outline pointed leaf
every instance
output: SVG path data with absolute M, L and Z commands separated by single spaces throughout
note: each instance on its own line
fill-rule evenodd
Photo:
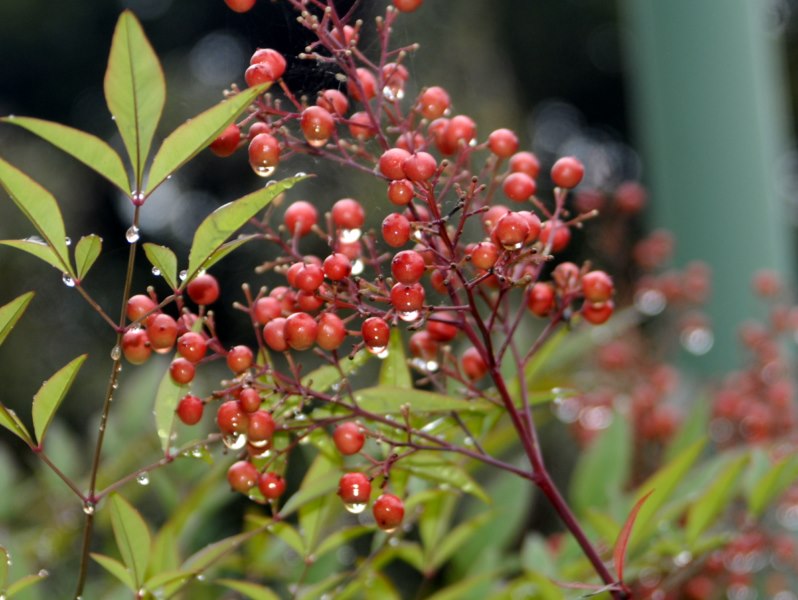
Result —
M 774 466 L 756 482 L 748 500 L 750 514 L 756 518 L 760 517 L 766 508 L 793 484 L 798 478 L 798 455 L 793 454 L 786 457 Z
M 476 533 L 490 519 L 494 516 L 491 512 L 483 512 L 451 529 L 443 540 L 433 548 L 433 550 L 428 567 L 436 571 Z
M 157 433 L 161 443 L 162 451 L 167 452 L 169 448 L 171 436 L 175 422 L 177 406 L 180 400 L 187 390 L 187 386 L 175 383 L 167 369 L 162 378 L 156 393 L 154 408 L 154 412 L 156 423 Z
M 413 387 L 412 377 L 408 367 L 401 332 L 399 328 L 393 328 L 391 334 L 388 346 L 388 355 L 382 362 L 379 379 L 380 385 L 408 389 Z
M 7 588 L 6 597 L 10 600 L 15 596 L 29 587 L 38 583 L 49 576 L 49 573 L 43 569 L 39 573 L 26 576 L 16 581 Z
M 404 406 L 409 406 L 411 413 L 421 413 L 459 411 L 474 413 L 483 412 L 490 409 L 491 405 L 483 401 L 463 399 L 417 389 L 404 389 L 385 386 L 379 386 L 358 390 L 355 394 L 355 399 L 361 408 L 368 411 L 382 414 L 402 412 Z
M 151 539 L 149 530 L 146 523 L 137 510 L 118 494 L 114 493 L 109 498 L 111 521 L 115 539 L 125 565 L 130 572 L 137 590 L 144 582 L 151 549 Z
M 88 356 L 84 354 L 74 359 L 43 383 L 33 399 L 32 416 L 35 434 L 39 444 L 42 445 L 46 431 L 56 412 L 71 386 L 78 371 Z
M 491 499 L 481 486 L 469 475 L 463 467 L 446 461 L 445 457 L 438 453 L 419 452 L 400 461 L 394 468 L 406 471 L 418 477 L 441 484 L 446 484 L 474 496 L 487 504 L 491 504 Z
M 114 32 L 104 83 L 105 98 L 112 116 L 115 120 L 131 161 L 136 182 L 141 182 L 145 162 L 165 103 L 166 91 L 164 78 L 160 63 L 138 20 L 131 11 L 127 10 L 121 14 Z
M 34 292 L 27 292 L 14 299 L 0 308 L 0 346 L 4 341 L 24 313 L 34 296 Z
M 629 539 L 640 509 L 655 490 L 650 490 L 637 501 L 633 507 L 618 536 L 613 549 L 613 558 L 619 582 L 623 582 L 623 574 L 625 557 Z
M 86 132 L 56 123 L 34 118 L 10 116 L 0 120 L 19 126 L 31 132 L 72 156 L 89 167 L 115 185 L 126 194 L 130 193 L 130 186 L 125 168 L 118 154 L 104 141 Z
M 337 488 L 340 477 L 340 472 L 336 471 L 330 471 L 319 477 L 310 481 L 307 476 L 304 478 L 299 490 L 289 498 L 280 510 L 281 517 L 285 517 L 297 510 L 302 506 L 320 496 L 334 493 Z
M 324 538 L 319 544 L 313 553 L 317 560 L 326 553 L 334 550 L 360 536 L 373 532 L 373 528 L 361 525 L 357 525 L 335 531 Z
M 167 247 L 150 243 L 143 243 L 143 249 L 146 256 L 152 265 L 159 271 L 161 275 L 172 290 L 176 290 L 179 286 L 177 275 L 177 258 L 173 251 Z
M 223 557 L 237 549 L 245 542 L 261 531 L 259 530 L 254 530 L 222 539 L 203 548 L 186 559 L 181 568 L 184 571 L 196 574 L 200 574 Z
M 129 589 L 133 591 L 138 591 L 130 572 L 121 562 L 111 557 L 97 553 L 90 553 L 91 557 L 106 570 L 118 579 Z
M 227 579 L 219 579 L 214 582 L 223 586 L 240 593 L 252 600 L 279 600 L 279 596 L 274 593 L 270 589 L 254 583 L 246 581 Z
M 0 426 L 4 427 L 16 435 L 24 441 L 30 446 L 34 446 L 34 442 L 25 426 L 13 410 L 8 408 L 0 403 Z
M 81 237 L 76 246 L 75 251 L 75 258 L 77 279 L 82 281 L 99 256 L 102 248 L 102 238 L 94 234 Z
M 43 242 L 32 239 L 26 239 L 24 240 L 1 240 L 0 244 L 14 248 L 28 253 L 51 265 L 60 272 L 64 271 L 64 266 L 62 261 L 50 246 Z
M 736 489 L 744 469 L 749 460 L 750 455 L 746 453 L 731 461 L 717 476 L 701 497 L 690 507 L 687 514 L 686 533 L 688 543 L 692 548 L 701 534 L 709 528 L 732 501 L 736 494 Z
M 180 584 L 195 576 L 191 573 L 177 570 L 166 570 L 160 572 L 147 580 L 144 586 L 145 588 L 153 593 L 155 597 L 159 597 L 156 589 L 173 584 Z M 170 596 L 165 593 L 166 598 Z
M 313 390 L 319 392 L 325 392 L 337 384 L 341 384 L 342 378 L 355 374 L 357 370 L 367 362 L 373 355 L 368 352 L 359 352 L 351 359 L 343 359 L 339 361 L 339 366 L 327 365 L 317 368 L 301 378 L 301 382 L 303 386 L 308 386 Z
M 238 248 L 252 240 L 261 238 L 258 234 L 241 234 L 234 239 L 221 245 L 206 259 L 202 267 L 207 270 Z
M 200 224 L 195 233 L 189 255 L 188 276 L 186 281 L 190 281 L 205 264 L 208 259 L 230 236 L 244 225 L 261 210 L 267 206 L 274 198 L 306 177 L 292 177 L 269 185 L 237 200 L 219 207 Z
M 272 534 L 281 540 L 300 556 L 304 555 L 305 551 L 305 545 L 303 540 L 297 530 L 288 523 L 282 521 L 273 524 L 269 530 Z
M 68 272 L 74 276 L 74 272 L 70 264 L 67 249 L 65 228 L 61 212 L 55 198 L 44 188 L 31 178 L 0 158 L 0 184 L 53 251 L 58 259 L 54 266 L 60 270 Z
M 263 85 L 246 89 L 230 97 L 179 126 L 165 139 L 155 155 L 149 174 L 146 194 L 148 195 L 156 188 L 171 174 L 195 156 L 209 144 L 249 106 L 269 85 Z

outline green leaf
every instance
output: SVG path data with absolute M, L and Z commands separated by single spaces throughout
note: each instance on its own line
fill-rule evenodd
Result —
M 427 600 L 460 600 L 471 590 L 482 582 L 494 580 L 499 576 L 500 572 L 496 571 L 490 571 L 466 578 L 446 587 L 427 597 Z
M 166 91 L 163 73 L 158 59 L 139 22 L 130 10 L 121 13 L 114 32 L 104 83 L 104 92 L 108 107 L 120 133 L 131 161 L 136 183 L 141 182 L 145 163 L 165 103 Z
M 49 576 L 49 573 L 45 570 L 41 570 L 38 574 L 34 574 L 26 576 L 18 580 L 9 586 L 6 593 L 6 597 L 9 600 L 19 593 L 31 586 L 40 582 Z
M 151 554 L 150 569 L 150 575 L 154 577 L 163 571 L 170 571 L 178 569 L 180 562 L 177 541 L 177 528 L 174 523 L 170 521 L 162 527 L 157 533 L 153 542 Z M 145 584 L 149 587 L 151 584 L 151 579 Z
M 238 248 L 251 241 L 261 237 L 257 234 L 249 234 L 247 235 L 241 234 L 234 239 L 219 246 L 206 260 L 203 265 L 203 268 L 207 270 Z
M 0 547 L 0 592 L 6 589 L 8 582 L 8 568 L 10 560 L 10 556 L 8 552 L 5 547 Z
M 223 557 L 237 549 L 245 542 L 261 531 L 259 530 L 254 530 L 225 538 L 209 545 L 203 548 L 186 559 L 181 568 L 184 571 L 196 574 L 200 574 Z
M 332 551 L 356 538 L 373 531 L 372 527 L 358 525 L 338 530 L 325 537 L 319 544 L 314 552 L 314 556 L 318 559 L 325 554 Z
M 182 396 L 185 395 L 187 387 L 176 383 L 171 377 L 168 368 L 164 374 L 158 387 L 155 398 L 154 411 L 157 433 L 161 443 L 162 451 L 167 452 L 169 448 L 171 435 L 175 422 L 177 406 Z
M 151 537 L 146 523 L 136 509 L 118 494 L 114 492 L 109 499 L 111 521 L 114 535 L 124 563 L 131 574 L 137 590 L 144 582 L 151 549 Z
M 88 133 L 60 124 L 35 118 L 10 116 L 0 120 L 19 126 L 31 132 L 72 156 L 102 176 L 115 185 L 126 194 L 130 194 L 130 186 L 127 173 L 120 157 L 106 142 Z
M 61 271 L 65 271 L 74 277 L 74 272 L 70 264 L 67 247 L 65 228 L 61 212 L 55 198 L 39 184 L 28 176 L 0 158 L 0 184 L 55 254 L 56 258 L 55 262 L 45 259 Z M 35 254 L 31 249 L 25 250 Z
M 654 490 L 651 490 L 640 498 L 633 507 L 626 520 L 615 542 L 613 550 L 613 561 L 618 577 L 619 582 L 624 582 L 624 566 L 626 558 L 626 551 L 628 546 L 628 542 L 639 512 L 646 500 L 650 497 Z
M 34 292 L 27 292 L 14 299 L 0 308 L 0 345 L 4 342 L 6 338 L 22 316 L 30 303 L 34 296 Z
M 399 328 L 393 328 L 391 334 L 388 346 L 388 355 L 382 362 L 379 378 L 379 385 L 401 389 L 409 389 L 413 387 L 412 377 L 408 368 L 406 355 L 404 349 L 404 343 L 402 339 L 402 334 Z
M 211 142 L 247 108 L 269 85 L 261 85 L 256 87 L 246 89 L 230 97 L 179 126 L 165 139 L 154 157 L 149 174 L 146 194 L 148 195 L 156 188 L 171 174 L 195 156 Z
M 706 440 L 702 439 L 695 442 L 684 450 L 671 461 L 664 465 L 639 487 L 634 500 L 635 505 L 646 495 L 651 492 L 651 496 L 640 509 L 637 516 L 635 529 L 630 537 L 629 551 L 637 546 L 656 527 L 657 521 L 655 517 L 658 510 L 670 499 L 673 492 L 696 461 L 703 450 Z
M 306 177 L 292 177 L 272 184 L 218 208 L 212 213 L 200 224 L 195 232 L 189 255 L 188 275 L 186 282 L 190 281 L 200 269 L 205 268 L 206 262 L 213 254 L 231 235 L 245 224 L 276 197 Z
M 494 515 L 488 511 L 480 514 L 462 523 L 450 530 L 444 539 L 434 547 L 430 559 L 430 564 L 428 568 L 433 571 L 437 570 L 470 539 L 478 532 L 480 528 L 488 522 Z
M 760 517 L 766 508 L 792 485 L 798 477 L 798 455 L 793 454 L 786 457 L 775 465 L 762 477 L 755 484 L 748 500 L 748 508 L 751 515 L 755 518 Z
M 175 253 L 168 247 L 145 242 L 142 246 L 146 256 L 152 265 L 159 270 L 161 275 L 172 290 L 176 290 L 179 286 L 177 275 L 177 259 Z
M 607 511 L 614 499 L 620 498 L 631 468 L 632 436 L 629 424 L 624 416 L 616 413 L 609 427 L 602 432 L 579 457 L 574 469 L 569 489 L 572 509 L 579 515 L 584 515 L 588 508 Z
M 91 557 L 106 570 L 118 579 L 129 589 L 135 592 L 138 591 L 130 572 L 120 561 L 108 556 L 96 553 L 90 553 Z
M 344 377 L 352 375 L 373 356 L 370 352 L 359 352 L 351 359 L 343 359 L 339 361 L 339 366 L 327 365 L 317 368 L 301 378 L 302 385 L 308 387 L 317 392 L 325 392 L 342 381 L 342 373 Z
M 269 530 L 272 534 L 280 539 L 292 549 L 300 556 L 304 555 L 305 551 L 305 545 L 303 539 L 294 527 L 283 521 L 272 524 Z
M 279 596 L 274 593 L 270 589 L 257 584 L 246 581 L 227 579 L 218 579 L 214 582 L 223 586 L 240 593 L 252 600 L 279 600 Z
M 0 426 L 4 427 L 16 435 L 24 441 L 30 446 L 34 446 L 34 442 L 25 426 L 13 410 L 0 403 Z
M 152 592 L 155 597 L 159 597 L 158 588 L 163 588 L 168 585 L 181 584 L 190 578 L 194 578 L 193 574 L 178 570 L 162 571 L 148 579 L 144 585 L 144 588 Z M 171 597 L 167 591 L 163 589 L 165 597 Z
M 43 444 L 45 433 L 57 410 L 71 386 L 78 371 L 87 357 L 85 354 L 75 358 L 43 383 L 33 399 L 32 414 L 34 429 L 39 445 Z
M 75 258 L 77 279 L 82 281 L 99 256 L 102 248 L 102 238 L 94 234 L 81 237 L 76 246 L 75 251 Z
M 700 499 L 690 506 L 688 510 L 685 530 L 688 543 L 692 549 L 700 535 L 710 527 L 721 513 L 733 501 L 737 486 L 745 467 L 749 461 L 750 455 L 746 453 L 730 461 L 728 465 L 716 476 L 713 482 L 706 490 Z
M 472 495 L 487 504 L 491 504 L 491 498 L 475 480 L 460 466 L 447 461 L 444 456 L 439 453 L 419 452 L 405 458 L 396 464 L 395 469 L 406 471 L 418 477 L 440 484 L 445 484 Z
M 360 389 L 355 394 L 355 399 L 360 408 L 370 412 L 384 414 L 402 412 L 404 406 L 409 406 L 411 413 L 447 412 L 452 411 L 475 412 L 483 412 L 490 409 L 491 405 L 486 402 L 478 400 L 467 400 L 427 391 L 415 389 L 405 389 L 382 386 Z
M 298 491 L 289 498 L 280 510 L 280 516 L 285 517 L 299 509 L 302 506 L 316 498 L 325 495 L 333 494 L 337 488 L 340 477 L 340 472 L 336 470 L 327 472 L 315 479 L 311 479 L 306 475 Z
M 664 460 L 669 461 L 691 444 L 702 438 L 709 429 L 709 423 L 711 415 L 711 400 L 704 395 L 699 395 L 691 404 L 689 412 L 685 417 L 681 426 L 673 439 L 668 445 Z
M 52 248 L 44 242 L 33 239 L 26 239 L 24 240 L 1 240 L 0 244 L 14 248 L 28 253 L 51 265 L 60 272 L 65 271 L 62 262 Z

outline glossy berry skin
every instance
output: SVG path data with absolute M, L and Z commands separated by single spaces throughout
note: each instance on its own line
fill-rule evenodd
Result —
M 470 117 L 463 115 L 458 115 L 451 118 L 443 133 L 440 148 L 441 152 L 445 154 L 453 154 L 458 150 L 461 145 L 467 145 L 476 137 L 476 125 Z
M 380 157 L 378 163 L 379 170 L 382 175 L 391 180 L 398 180 L 406 177 L 403 167 L 404 161 L 410 158 L 411 154 L 406 150 L 399 148 L 392 148 L 385 151 Z
M 449 108 L 451 103 L 449 94 L 443 88 L 436 86 L 432 86 L 421 92 L 416 105 L 417 110 L 427 119 L 431 121 L 442 117 Z
M 435 173 L 437 169 L 437 162 L 433 156 L 427 152 L 419 151 L 411 155 L 402 162 L 402 169 L 406 178 L 412 181 L 421 182 L 429 180 Z
M 369 317 L 362 322 L 361 331 L 363 340 L 367 348 L 372 349 L 383 349 L 387 346 L 390 336 L 390 328 L 384 319 L 377 317 Z
M 510 173 L 504 180 L 502 184 L 502 188 L 505 195 L 511 200 L 518 202 L 524 202 L 530 199 L 535 193 L 537 189 L 535 180 L 524 173 Z
M 439 345 L 428 330 L 421 330 L 412 334 L 408 342 L 408 348 L 412 356 L 428 361 L 436 359 Z
M 248 416 L 242 409 L 238 401 L 234 400 L 229 400 L 222 403 L 217 410 L 216 419 L 220 432 L 227 435 L 237 433 L 246 433 L 248 426 Z
M 261 405 L 261 400 L 259 392 L 254 388 L 250 387 L 246 387 L 240 390 L 238 397 L 238 402 L 242 410 L 247 413 L 253 413 L 259 410 Z
M 611 278 L 605 271 L 592 271 L 585 274 L 582 278 L 582 291 L 586 300 L 592 303 L 600 303 L 609 300 L 612 296 L 614 290 L 614 286 Z
M 362 448 L 365 442 L 365 437 L 359 425 L 353 422 L 346 422 L 337 426 L 333 433 L 333 440 L 339 452 L 344 455 L 353 455 L 358 453 Z
M 293 203 L 286 209 L 284 216 L 284 222 L 289 232 L 293 235 L 303 236 L 308 234 L 316 224 L 318 219 L 318 212 L 314 206 L 308 202 L 300 200 Z
M 131 321 L 138 321 L 142 319 L 157 308 L 157 305 L 148 295 L 138 294 L 131 297 L 126 304 L 126 316 Z
M 190 331 L 182 335 L 177 341 L 177 350 L 180 355 L 191 362 L 195 363 L 199 361 L 205 356 L 207 349 L 207 342 L 204 336 L 199 333 Z
M 259 474 L 256 468 L 251 462 L 241 460 L 235 463 L 229 467 L 227 474 L 228 483 L 230 484 L 231 489 L 240 493 L 246 494 L 257 484 L 258 480 Z
M 253 8 L 255 4 L 256 0 L 224 0 L 226 5 L 235 12 L 239 13 L 243 13 L 247 12 Z
M 321 348 L 328 351 L 334 350 L 340 347 L 346 338 L 346 330 L 343 322 L 335 313 L 325 312 L 319 317 L 316 338 L 316 344 Z
M 334 203 L 331 209 L 331 214 L 333 223 L 337 228 L 353 230 L 362 228 L 365 221 L 365 212 L 361 204 L 357 200 L 350 198 L 343 198 Z
M 414 199 L 414 190 L 413 185 L 409 180 L 403 179 L 395 180 L 390 182 L 387 193 L 389 201 L 393 204 L 399 206 L 406 206 Z
M 368 478 L 362 473 L 357 472 L 353 473 L 347 473 L 342 476 L 339 481 L 338 495 L 345 504 L 364 504 L 369 501 L 371 493 L 371 484 Z
M 530 289 L 527 299 L 527 306 L 530 311 L 537 316 L 542 317 L 548 316 L 555 307 L 555 292 L 553 287 L 549 284 L 541 282 L 536 282 Z
M 321 266 L 315 264 L 297 263 L 298 267 L 294 273 L 291 283 L 296 289 L 306 292 L 315 292 L 320 287 L 324 280 L 324 272 Z
M 298 351 L 310 349 L 315 342 L 318 330 L 318 326 L 314 318 L 310 315 L 304 312 L 295 312 L 286 319 L 285 326 L 285 339 L 287 344 L 293 349 Z
M 220 294 L 219 284 L 216 278 L 212 275 L 206 273 L 199 275 L 189 282 L 186 288 L 186 292 L 191 300 L 198 305 L 208 305 L 217 301 Z
M 130 329 L 123 334 L 121 341 L 121 348 L 126 360 L 132 364 L 137 365 L 145 363 L 151 355 L 152 351 L 147 334 L 143 329 L 137 328 Z
M 492 268 L 495 264 L 499 255 L 499 249 L 497 245 L 492 242 L 481 242 L 473 246 L 469 255 L 471 262 L 476 268 L 486 270 Z
M 257 484 L 260 491 L 267 500 L 275 500 L 279 498 L 285 493 L 286 485 L 284 478 L 278 474 L 271 472 L 264 472 L 259 476 Z
M 410 240 L 410 222 L 406 217 L 398 213 L 391 213 L 384 218 L 382 225 L 382 235 L 385 242 L 390 246 L 396 248 L 404 245 Z
M 519 144 L 517 135 L 512 131 L 508 129 L 497 129 L 489 134 L 488 141 L 488 147 L 492 153 L 501 158 L 509 158 L 518 150 Z
M 321 92 L 316 100 L 316 104 L 329 112 L 329 113 L 343 117 L 347 113 L 349 105 L 348 100 L 344 94 L 338 90 L 334 89 L 328 89 Z
M 498 220 L 492 232 L 492 237 L 502 246 L 506 249 L 518 249 L 524 244 L 529 234 L 529 226 L 525 218 L 520 214 L 513 212 L 509 212 Z
M 308 106 L 302 113 L 300 119 L 300 127 L 307 142 L 311 146 L 317 148 L 323 147 L 333 134 L 335 129 L 335 123 L 333 118 L 329 111 L 319 106 Z
M 376 80 L 373 74 L 368 69 L 360 67 L 356 69 L 356 73 L 354 78 L 348 81 L 348 92 L 350 97 L 361 102 L 366 102 L 376 96 L 377 86 Z
M 424 288 L 419 283 L 409 284 L 397 283 L 391 288 L 390 297 L 392 306 L 400 313 L 411 313 L 419 311 L 423 306 L 425 298 Z
M 570 229 L 562 221 L 556 220 L 550 220 L 542 223 L 540 233 L 540 241 L 545 245 L 551 244 L 551 252 L 555 254 L 563 251 L 569 244 L 571 237 Z
M 285 335 L 285 325 L 287 318 L 279 317 L 272 320 L 264 326 L 263 333 L 264 342 L 274 351 L 282 352 L 287 350 L 288 346 Z
M 426 329 L 434 340 L 438 342 L 449 342 L 455 338 L 460 329 L 459 325 L 459 321 L 453 312 L 443 311 L 433 313 L 426 323 Z
M 227 365 L 234 374 L 239 374 L 249 369 L 252 364 L 254 357 L 253 352 L 248 346 L 242 345 L 236 345 L 227 352 L 226 361 Z
M 393 0 L 393 5 L 398 11 L 406 13 L 415 11 L 423 4 L 423 0 Z
M 402 500 L 393 494 L 385 493 L 379 496 L 375 501 L 372 510 L 375 519 L 379 528 L 387 532 L 391 532 L 397 528 L 402 522 L 404 514 L 404 505 Z
M 469 347 L 464 352 L 461 358 L 461 364 L 463 372 L 469 379 L 474 380 L 482 378 L 487 372 L 488 367 L 478 350 L 474 347 Z
M 509 166 L 511 172 L 519 172 L 524 173 L 534 179 L 538 177 L 540 170 L 540 163 L 535 154 L 525 151 L 515 153 L 510 159 Z
M 253 316 L 258 324 L 263 325 L 282 315 L 282 308 L 281 303 L 277 299 L 270 296 L 266 296 L 258 299 L 254 304 L 253 309 Z
M 209 146 L 211 151 L 218 156 L 223 157 L 231 156 L 237 149 L 241 138 L 239 126 L 234 123 L 228 126 Z
M 264 410 L 258 410 L 248 415 L 247 435 L 250 442 L 260 442 L 272 440 L 276 427 L 274 420 L 271 414 Z
M 551 170 L 551 177 L 554 184 L 559 187 L 569 189 L 576 187 L 581 181 L 584 175 L 584 167 L 582 163 L 574 157 L 562 157 L 556 161 Z
M 486 234 L 491 234 L 492 231 L 499 219 L 510 212 L 510 209 L 502 205 L 492 205 L 487 211 L 483 213 L 482 218 L 483 227 Z
M 350 259 L 344 253 L 334 253 L 325 258 L 322 268 L 326 277 L 332 281 L 339 281 L 344 279 L 350 275 L 352 267 Z
M 529 211 L 518 211 L 518 214 L 524 217 L 529 227 L 529 232 L 525 241 L 526 244 L 531 244 L 538 239 L 542 226 L 541 222 L 538 216 Z
M 588 322 L 594 325 L 604 324 L 611 316 L 614 310 L 614 304 L 612 300 L 607 300 L 606 302 L 596 303 L 586 302 L 582 305 L 581 312 L 583 318 Z
M 174 382 L 180 385 L 184 385 L 190 383 L 194 378 L 196 369 L 193 363 L 182 357 L 179 357 L 174 359 L 170 365 L 169 371 L 171 377 Z
M 422 255 L 413 250 L 405 250 L 397 253 L 393 258 L 391 262 L 391 273 L 395 280 L 400 283 L 411 284 L 418 282 L 425 272 L 426 264 Z
M 193 425 L 199 422 L 203 416 L 204 405 L 203 401 L 198 397 L 191 394 L 186 394 L 179 402 L 176 411 L 178 417 L 185 425 Z
M 147 319 L 146 331 L 152 348 L 159 352 L 165 352 L 173 347 L 177 337 L 177 322 L 169 315 L 161 313 L 154 315 Z
M 371 119 L 367 112 L 359 111 L 352 114 L 348 120 L 348 128 L 353 138 L 363 141 L 373 138 L 376 134 L 376 130 Z
M 272 49 L 265 48 L 256 50 L 250 60 L 250 66 L 245 73 L 245 78 L 249 87 L 253 87 L 263 83 L 272 83 L 281 78 L 286 69 L 286 61 L 282 54 Z
M 281 152 L 279 141 L 275 137 L 268 133 L 259 133 L 252 138 L 248 147 L 248 154 L 250 165 L 257 171 L 269 174 L 279 165 Z

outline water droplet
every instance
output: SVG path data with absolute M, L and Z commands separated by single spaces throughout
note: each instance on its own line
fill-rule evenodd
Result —
M 388 357 L 389 353 L 389 351 L 387 347 L 386 347 L 376 354 L 377 358 L 381 359 L 382 360 Z
M 661 313 L 666 307 L 667 303 L 665 295 L 657 289 L 645 289 L 637 292 L 634 297 L 634 304 L 638 311 L 648 316 L 654 316 Z
M 145 486 L 149 485 L 150 481 L 150 480 L 149 476 L 147 472 L 140 472 L 137 477 L 136 480 L 139 485 Z
M 394 533 L 397 529 L 397 527 L 392 527 L 394 528 L 383 529 L 382 531 L 386 534 L 390 534 Z
M 354 275 L 358 275 L 362 273 L 364 269 L 364 263 L 359 259 L 357 259 L 352 265 L 351 274 Z
M 250 455 L 255 458 L 268 458 L 271 454 L 271 448 L 268 444 L 260 448 L 253 445 L 253 449 L 251 450 Z
M 69 237 L 65 237 L 65 242 L 66 246 L 71 246 L 72 242 L 71 238 Z
M 502 247 L 506 250 L 510 250 L 510 251 L 514 250 L 518 250 L 522 248 L 523 244 L 523 242 L 519 242 L 516 244 L 506 244 Z
M 93 502 L 85 501 L 83 507 L 83 512 L 87 515 L 93 515 L 95 511 L 95 505 Z
M 198 575 L 197 573 L 196 579 L 199 581 L 205 581 L 205 576 L 203 573 L 199 573 Z
M 145 197 L 143 193 L 134 191 L 132 195 L 132 200 L 133 204 L 137 206 L 141 206 L 143 205 L 145 201 Z
M 62 282 L 68 287 L 75 287 L 76 284 L 74 279 L 67 273 L 63 273 L 62 276 Z
M 361 503 L 345 503 L 344 506 L 347 511 L 353 514 L 360 514 L 365 510 L 367 506 L 366 501 Z
M 137 242 L 140 238 L 140 228 L 135 225 L 131 225 L 126 232 L 125 237 L 128 243 L 133 243 Z
M 33 235 L 35 236 L 30 236 L 24 239 L 23 241 L 39 244 L 44 245 L 46 245 L 46 242 L 39 236 L 37 236 Z
M 687 565 L 692 559 L 692 554 L 688 551 L 682 551 L 673 558 L 674 565 L 678 567 L 683 567 Z
M 420 311 L 399 311 L 398 316 L 401 320 L 405 322 L 409 322 L 416 321 L 420 315 Z
M 228 449 L 233 450 L 240 450 L 246 445 L 247 441 L 247 436 L 242 433 L 234 433 L 223 436 L 222 440 L 224 444 Z
M 111 350 L 110 355 L 111 359 L 116 361 L 120 359 L 122 355 L 122 353 L 121 349 L 119 345 L 115 345 Z
M 45 569 L 41 569 L 37 574 L 39 577 L 44 578 L 49 576 L 49 571 Z
M 274 173 L 276 168 L 274 166 L 252 165 L 252 168 L 255 174 L 259 176 L 264 178 L 269 177 Z
M 579 413 L 579 420 L 582 426 L 590 430 L 599 430 L 607 428 L 612 422 L 613 416 L 612 410 L 605 406 L 590 406 L 582 409 Z
M 565 423 L 573 423 L 579 418 L 581 406 L 578 400 L 574 398 L 559 398 L 558 396 L 552 404 L 552 408 L 555 415 L 559 420 Z
M 185 281 L 187 277 L 187 271 L 185 270 L 181 270 L 178 275 L 180 280 L 181 281 Z
M 151 273 L 155 276 L 157 277 L 161 275 L 161 272 L 159 268 L 155 266 L 153 266 L 151 270 Z
M 297 172 L 294 176 L 298 178 L 301 177 L 306 177 L 307 175 L 307 173 L 303 172 L 299 171 L 301 172 Z
M 356 228 L 354 229 L 344 229 L 339 232 L 339 240 L 343 243 L 353 243 L 359 240 L 362 234 L 362 230 Z
M 416 229 L 411 234 L 411 238 L 418 242 L 422 242 L 424 233 L 420 230 Z
M 112 121 L 116 121 L 116 119 L 115 115 L 111 115 L 111 119 Z
M 680 342 L 686 351 L 694 355 L 700 356 L 705 354 L 710 351 L 714 344 L 714 336 L 711 330 L 705 327 L 690 327 L 683 330 L 680 335 Z
M 306 140 L 308 144 L 309 145 L 314 148 L 320 148 L 324 146 L 327 142 L 329 138 L 321 138 L 323 139 Z

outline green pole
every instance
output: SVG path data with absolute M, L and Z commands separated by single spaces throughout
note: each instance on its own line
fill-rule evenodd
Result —
M 704 372 L 716 373 L 739 365 L 738 326 L 746 319 L 763 314 L 761 304 L 753 298 L 750 286 L 751 274 L 764 267 L 777 270 L 792 284 L 791 229 L 787 216 L 786 195 L 778 174 L 789 146 L 790 123 L 785 98 L 783 51 L 778 37 L 768 26 L 767 3 L 755 0 L 622 0 L 621 5 L 627 31 L 626 50 L 631 96 L 644 166 L 644 177 L 651 190 L 651 225 L 671 229 L 677 240 L 676 263 L 681 266 L 693 259 L 707 262 L 713 270 L 713 293 L 708 309 L 715 339 L 712 349 L 694 364 Z

